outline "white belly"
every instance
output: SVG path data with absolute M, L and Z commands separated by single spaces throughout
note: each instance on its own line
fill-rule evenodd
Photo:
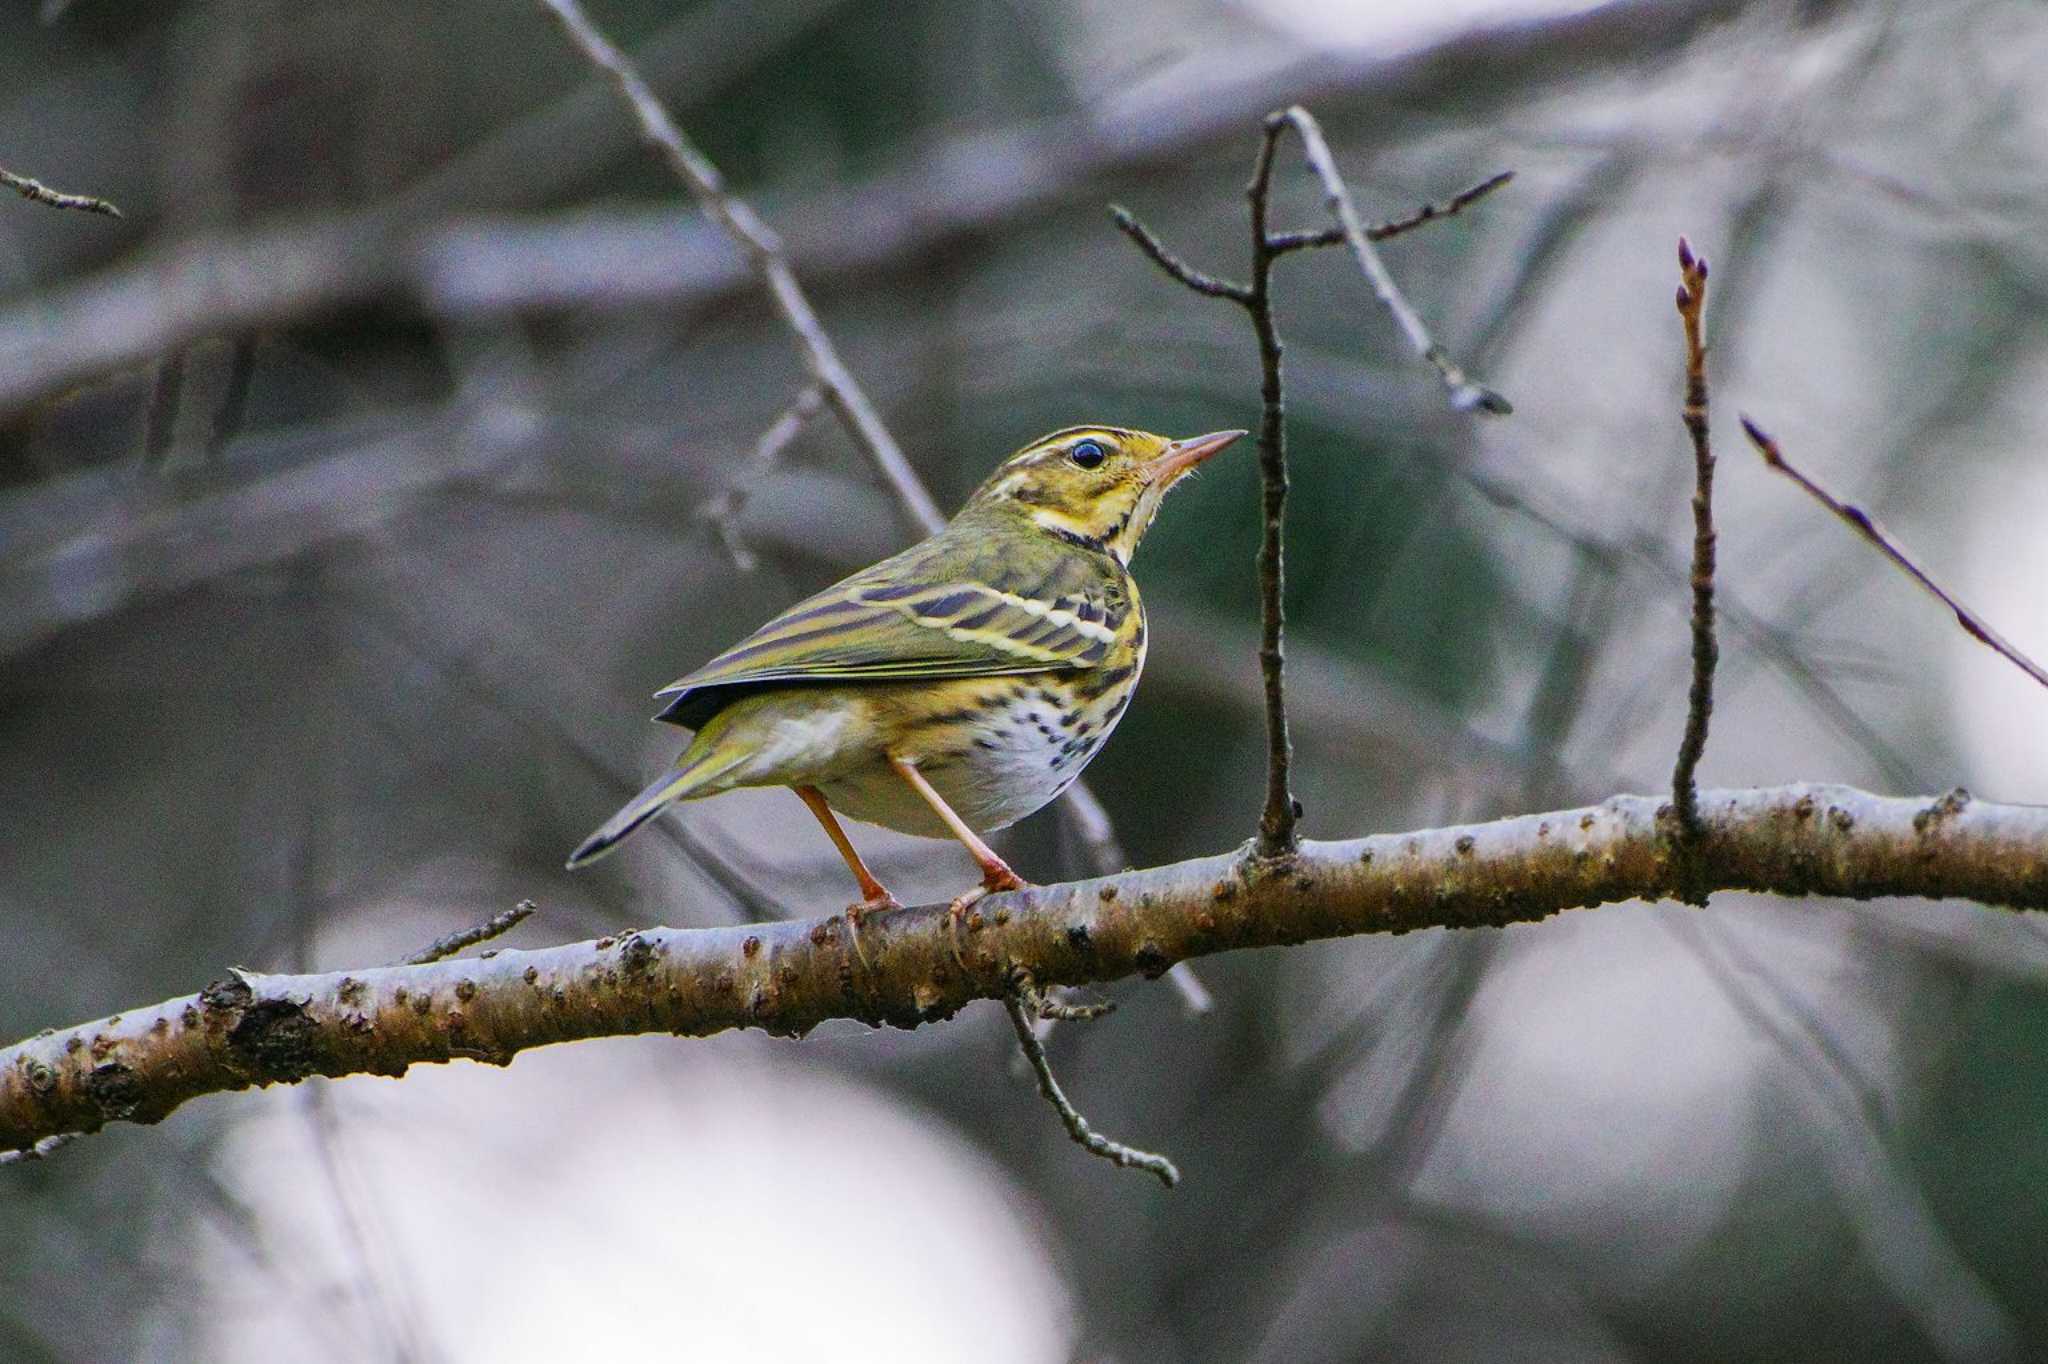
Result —
M 951 807 L 971 827 L 981 833 L 1004 828 L 1050 803 L 1076 779 L 1113 728 L 1121 707 L 1081 735 L 1078 725 L 1060 726 L 1058 708 L 1028 693 L 991 718 L 978 739 L 962 751 L 919 757 L 916 766 Z M 831 806 L 849 816 L 906 833 L 934 837 L 951 837 L 944 822 L 909 784 L 885 762 L 875 760 L 819 786 Z

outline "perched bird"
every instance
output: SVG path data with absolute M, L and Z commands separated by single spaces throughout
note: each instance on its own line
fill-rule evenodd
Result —
M 1181 441 L 1114 427 L 1081 426 L 1046 435 L 1005 460 L 942 532 L 789 608 L 731 649 L 655 694 L 669 702 L 656 718 L 697 732 L 673 769 L 647 787 L 571 854 L 571 869 L 600 857 L 669 805 L 746 786 L 787 785 L 803 799 L 857 879 L 862 899 L 849 916 L 899 906 L 862 861 L 833 811 L 912 834 L 959 839 L 982 868 L 982 883 L 954 904 L 1025 884 L 981 838 L 1049 804 L 1076 778 L 1121 717 L 1138 679 L 1146 649 L 1144 613 L 1128 564 L 1170 487 L 1246 432 L 1231 429 Z

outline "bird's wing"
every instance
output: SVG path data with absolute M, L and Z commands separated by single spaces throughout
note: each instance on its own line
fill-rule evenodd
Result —
M 933 581 L 910 566 L 890 560 L 791 607 L 738 644 L 655 694 L 670 704 L 657 718 L 695 728 L 738 696 L 771 684 L 928 679 L 1026 673 L 1096 666 L 1107 657 L 1123 608 L 1121 597 L 1098 582 L 1074 582 L 1057 592 L 1023 574 L 977 571 L 973 578 Z

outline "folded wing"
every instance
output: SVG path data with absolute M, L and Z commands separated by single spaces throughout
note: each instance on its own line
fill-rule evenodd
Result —
M 656 693 L 670 703 L 656 718 L 695 729 L 739 696 L 770 686 L 1016 674 L 1096 666 L 1107 656 L 1124 609 L 1120 594 L 1099 584 L 1075 585 L 1058 594 L 1035 595 L 1020 583 L 968 581 L 930 582 L 869 570 L 792 607 L 707 664 Z

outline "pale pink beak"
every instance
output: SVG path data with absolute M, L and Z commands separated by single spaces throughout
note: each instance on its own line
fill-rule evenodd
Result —
M 1165 451 L 1144 466 L 1147 483 L 1170 483 L 1189 470 L 1218 453 L 1248 433 L 1241 429 L 1219 431 L 1172 442 Z

